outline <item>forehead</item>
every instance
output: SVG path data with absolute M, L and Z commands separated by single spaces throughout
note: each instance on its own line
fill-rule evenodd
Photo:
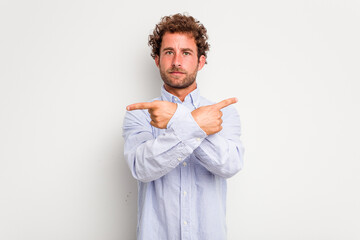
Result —
M 196 44 L 195 39 L 192 35 L 191 33 L 174 33 L 166 32 L 163 36 L 161 45 L 161 49 L 168 48 L 190 48 L 194 50 L 195 51 L 197 47 Z

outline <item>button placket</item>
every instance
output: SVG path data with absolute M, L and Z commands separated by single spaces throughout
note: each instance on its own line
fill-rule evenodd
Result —
M 181 196 L 180 198 L 181 204 L 180 202 L 181 208 L 181 219 L 182 225 L 181 229 L 182 235 L 185 239 L 189 239 L 190 237 L 190 221 L 191 223 L 190 215 L 191 217 L 190 210 L 191 212 L 190 205 L 190 195 L 189 189 L 188 189 L 191 182 L 190 175 L 188 174 L 191 174 L 190 170 L 188 166 L 188 162 L 187 160 L 182 162 L 183 166 L 182 168 L 181 166 L 180 174 L 181 174 L 180 178 L 181 186 L 180 192 Z

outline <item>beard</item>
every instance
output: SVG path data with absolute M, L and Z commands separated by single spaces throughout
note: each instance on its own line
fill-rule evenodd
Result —
M 175 67 L 169 68 L 171 69 L 165 70 L 161 69 L 161 65 L 160 68 L 160 74 L 162 79 L 165 84 L 173 88 L 179 89 L 183 89 L 188 87 L 194 83 L 196 79 L 197 73 L 198 65 L 197 65 L 194 71 L 190 73 L 189 73 L 183 69 Z M 172 76 L 171 73 L 173 72 L 179 72 L 184 73 L 180 75 L 182 76 Z M 183 74 L 184 75 L 186 76 L 184 78 Z M 182 80 L 180 79 L 183 78 Z

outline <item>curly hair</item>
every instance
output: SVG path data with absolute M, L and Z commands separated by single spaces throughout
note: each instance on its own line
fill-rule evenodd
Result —
M 197 20 L 190 16 L 183 14 L 178 13 L 178 14 L 162 17 L 160 22 L 156 25 L 154 31 L 153 29 L 153 34 L 149 35 L 149 39 L 148 43 L 152 50 L 151 56 L 155 59 L 156 56 L 160 56 L 160 51 L 163 35 L 168 32 L 173 33 L 187 33 L 192 34 L 196 42 L 197 48 L 198 60 L 202 54 L 206 57 L 209 50 L 210 44 L 206 41 L 208 40 L 207 31 L 205 27 Z

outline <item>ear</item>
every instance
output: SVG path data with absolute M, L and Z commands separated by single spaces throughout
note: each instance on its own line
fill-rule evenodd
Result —
M 155 58 L 155 63 L 158 68 L 159 68 L 159 63 L 160 59 L 159 55 L 156 55 Z
M 206 62 L 206 57 L 203 55 L 201 55 L 199 59 L 198 70 L 199 71 L 202 69 Z

